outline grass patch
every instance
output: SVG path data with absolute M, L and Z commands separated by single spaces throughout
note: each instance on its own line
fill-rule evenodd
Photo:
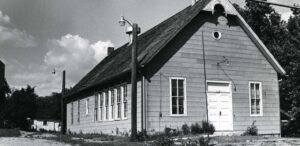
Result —
M 236 143 L 250 141 L 263 139 L 267 139 L 261 136 L 218 136 L 216 137 L 211 137 L 211 139 L 218 142 L 219 143 Z
M 128 146 L 126 145 L 135 146 L 139 146 L 144 144 L 140 142 L 130 142 L 128 138 L 126 137 L 114 136 L 103 134 L 76 134 L 62 135 L 59 133 L 57 133 L 55 137 L 48 137 L 43 139 L 58 141 L 56 142 L 60 142 L 73 145 L 88 146 Z
M 21 135 L 20 130 L 18 129 L 0 129 L 0 137 L 17 137 Z

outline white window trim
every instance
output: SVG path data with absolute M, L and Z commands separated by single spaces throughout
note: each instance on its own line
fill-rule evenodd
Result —
M 112 109 L 111 100 L 112 99 L 112 89 L 109 89 L 109 102 L 108 105 L 109 105 L 109 121 L 114 121 L 114 117 L 112 117 L 112 111 L 115 109 Z M 115 106 L 113 108 L 115 108 Z M 113 89 L 114 92 L 114 89 Z M 115 113 L 114 113 L 115 114 Z M 115 116 L 115 115 L 114 116 Z
M 108 97 L 107 93 L 109 92 L 104 92 L 103 95 L 103 113 L 104 111 L 103 116 L 103 121 L 107 121 L 108 119 L 106 118 L 108 113 L 108 117 L 109 119 L 109 107 L 108 108 L 108 112 L 106 110 L 106 97 L 107 99 Z M 107 105 L 107 106 L 110 106 L 108 105 Z M 107 103 L 108 104 L 110 103 Z
M 263 103 L 262 88 L 262 82 L 249 81 L 248 90 L 249 88 L 249 112 L 251 117 L 256 117 L 263 116 Z M 261 100 L 260 104 L 261 102 L 260 107 L 260 114 L 252 114 L 251 111 L 251 86 L 252 82 L 254 84 L 259 84 L 260 92 L 260 102 Z
M 81 114 L 80 111 L 81 105 L 80 107 L 81 101 L 79 99 L 77 102 L 77 123 L 80 123 L 80 118 Z
M 121 87 L 121 86 L 114 89 L 115 95 L 115 101 L 114 99 L 115 103 L 114 101 L 115 107 L 114 105 L 115 111 L 115 120 L 118 121 L 122 119 L 122 115 L 118 118 L 118 100 L 117 102 L 118 92 L 117 91 L 119 88 L 120 92 L 120 96 L 119 94 L 120 97 L 119 98 L 123 97 L 121 95 Z M 121 104 L 120 102 L 121 106 L 119 107 L 121 108 L 120 111 L 121 113 L 119 114 L 122 114 L 122 103 L 122 99 L 120 99 Z
M 102 101 L 103 99 L 103 95 L 102 94 L 104 93 L 100 92 L 99 92 L 97 97 L 98 99 L 98 110 L 97 108 L 98 112 L 98 121 L 103 121 L 103 112 L 102 114 L 103 110 L 103 105 L 99 105 L 101 104 L 101 100 L 100 102 L 101 98 L 102 95 Z M 102 106 L 102 110 L 101 108 Z
M 169 88 L 170 104 L 169 102 L 170 106 L 170 116 L 173 117 L 178 117 L 187 116 L 187 102 L 186 87 L 186 78 L 180 77 L 170 77 L 169 80 Z M 182 114 L 172 114 L 172 80 L 174 79 L 178 80 L 179 79 L 184 80 L 184 113 Z
M 229 85 L 230 90 L 229 94 L 232 96 L 232 82 L 230 81 L 222 81 L 210 80 L 206 80 L 206 91 L 207 89 L 206 93 L 210 93 L 208 91 L 208 83 L 228 83 Z
M 71 102 L 71 122 L 70 120 L 72 126 L 74 123 L 74 102 Z
M 94 109 L 93 107 L 94 114 L 93 112 L 94 118 L 94 122 L 99 121 L 99 115 L 98 117 L 99 112 L 98 107 L 99 109 L 98 105 L 97 107 L 95 106 L 100 104 L 96 103 L 96 100 L 97 102 L 99 98 L 98 97 L 99 93 L 95 93 L 94 98 Z
M 121 117 L 123 121 L 124 120 L 128 119 L 128 115 L 127 114 L 125 118 L 124 114 L 125 114 L 124 108 L 125 109 L 124 98 L 124 94 L 125 90 L 124 92 L 125 88 L 123 87 L 128 85 L 126 84 L 122 86 L 121 87 L 121 115 L 122 113 Z M 128 109 L 128 95 L 127 98 L 127 103 L 126 101 L 127 105 L 127 111 Z M 128 110 L 127 113 L 128 114 Z M 127 90 L 127 87 L 126 88 Z
M 89 114 L 89 99 L 88 97 L 85 101 L 85 115 L 88 116 Z

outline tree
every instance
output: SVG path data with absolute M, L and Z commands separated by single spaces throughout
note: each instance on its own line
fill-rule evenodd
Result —
M 49 119 L 60 120 L 61 117 L 60 116 L 61 113 L 60 112 L 61 104 L 60 106 L 61 98 L 61 93 L 52 93 L 52 95 L 44 97 L 41 97 L 37 98 L 37 107 L 36 118 L 43 119 Z
M 292 10 L 295 16 L 291 17 L 287 23 L 281 20 L 281 16 L 270 5 L 261 3 L 257 3 L 252 1 L 246 1 L 246 5 L 245 8 L 242 8 L 237 5 L 235 5 L 236 8 L 259 37 L 264 43 L 270 51 L 279 62 L 284 68 L 286 72 L 286 75 L 279 75 L 280 83 L 279 82 L 281 109 L 282 109 L 291 113 L 299 117 L 294 121 L 290 123 L 290 129 L 295 133 L 300 133 L 300 125 L 296 123 L 300 123 L 299 109 L 300 105 L 300 51 L 299 47 L 300 45 L 300 19 L 299 10 Z
M 23 130 L 28 130 L 30 125 L 27 119 L 28 118 L 32 119 L 35 117 L 36 109 L 36 100 L 37 96 L 35 93 L 34 88 L 33 88 L 28 85 L 26 88 L 22 88 L 21 90 L 17 90 L 13 92 L 11 96 L 8 100 L 7 104 L 4 110 L 4 118 L 8 121 L 8 125 L 5 125 L 11 128 L 19 128 Z
M 0 85 L 0 87 L 3 87 L 1 88 L 0 89 L 0 127 L 1 129 L 4 125 L 3 126 L 4 122 L 4 112 L 3 112 L 7 102 L 7 99 L 10 92 L 11 94 L 11 91 L 8 84 L 7 83 L 4 77 L 4 85 Z

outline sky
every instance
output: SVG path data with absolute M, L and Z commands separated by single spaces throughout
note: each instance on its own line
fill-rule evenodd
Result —
M 119 26 L 118 21 L 123 14 L 127 19 L 140 25 L 142 33 L 181 10 L 190 5 L 192 0 L 87 0 L 10 0 L 0 0 L 0 60 L 6 64 L 6 78 L 11 88 L 18 89 L 25 87 L 29 85 L 35 88 L 36 93 L 41 96 L 49 95 L 53 92 L 60 92 L 61 88 L 62 76 L 61 72 L 65 69 L 67 74 L 66 87 L 72 87 L 87 73 L 106 56 L 106 47 L 113 47 L 117 48 L 128 41 L 129 39 L 125 32 L 125 28 Z M 281 14 L 284 20 L 288 19 L 292 12 L 285 8 L 275 7 L 277 11 Z M 268 0 L 273 2 L 291 5 L 295 3 L 300 4 L 299 0 Z M 243 7 L 245 5 L 244 0 L 231 0 L 231 2 L 236 3 Z

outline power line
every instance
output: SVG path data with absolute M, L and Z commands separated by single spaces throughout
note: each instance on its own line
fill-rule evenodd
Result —
M 260 3 L 265 3 L 266 4 L 278 6 L 283 7 L 294 9 L 300 9 L 300 7 L 298 6 L 293 6 L 282 4 L 271 2 L 264 1 L 260 0 L 247 0 L 250 1 Z

